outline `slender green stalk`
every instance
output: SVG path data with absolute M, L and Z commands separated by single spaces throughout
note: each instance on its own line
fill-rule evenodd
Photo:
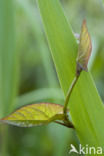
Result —
M 59 121 L 55 121 L 54 123 L 60 124 L 61 125 L 69 128 L 74 128 L 73 124 L 69 121 L 69 123 L 67 124 L 66 123 L 63 123 Z M 70 123 L 70 124 L 69 124 Z
M 70 97 L 75 86 L 77 82 L 79 77 L 82 70 L 81 69 L 78 73 L 76 69 L 76 74 L 68 90 L 65 101 L 64 106 L 64 107 L 63 111 L 65 116 L 64 123 L 65 126 L 72 128 L 74 128 L 73 124 L 71 123 L 68 117 L 67 112 L 67 108 L 69 101 Z M 69 126 L 67 126 L 67 125 L 68 125 Z
M 77 75 L 76 75 L 73 80 L 70 87 L 69 88 L 69 89 L 67 93 L 64 105 L 64 113 L 66 117 L 67 115 L 67 108 L 70 97 L 73 90 L 77 82 L 80 75 L 81 74 Z
M 82 71 L 82 69 L 77 63 L 76 70 L 76 74 L 69 88 L 66 96 L 63 110 L 64 116 L 64 123 L 67 127 L 68 124 L 68 127 L 73 128 L 74 128 L 74 126 L 71 122 L 68 117 L 67 110 L 68 105 L 70 97 L 75 86 Z

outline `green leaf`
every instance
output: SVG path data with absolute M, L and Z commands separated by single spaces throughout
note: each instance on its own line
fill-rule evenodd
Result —
M 2 122 L 14 125 L 21 127 L 29 127 L 41 125 L 48 124 L 50 122 L 57 120 L 62 120 L 64 118 L 63 111 L 63 106 L 57 104 L 45 103 L 41 103 L 39 104 L 34 104 L 28 105 L 16 110 L 15 112 L 8 116 L 3 118 L 4 119 L 1 119 Z
M 66 94 L 68 89 L 75 75 L 76 63 L 76 59 L 78 48 L 76 41 L 72 32 L 71 26 L 68 23 L 64 15 L 63 10 L 60 5 L 59 0 L 38 0 L 38 2 L 41 14 L 45 29 L 48 40 L 51 50 L 54 61 L 60 82 L 62 88 L 66 96 Z M 104 135 L 103 131 L 104 127 L 104 108 L 101 100 L 99 96 L 92 78 L 90 73 L 89 72 L 85 72 L 83 71 L 72 93 L 69 103 L 70 112 L 72 119 L 74 125 L 78 136 L 82 145 L 90 144 L 88 145 L 91 146 L 104 146 Z

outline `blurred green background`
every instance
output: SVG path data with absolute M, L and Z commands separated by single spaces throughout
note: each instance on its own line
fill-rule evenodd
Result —
M 54 65 L 50 54 L 50 50 L 48 46 L 43 27 L 38 8 L 35 0 L 4 0 L 0 0 L 0 117 L 7 115 L 12 111 L 17 108 L 24 105 L 39 102 L 54 102 L 58 103 L 63 104 L 64 100 L 64 97 L 60 87 Z M 51 125 L 41 127 L 25 128 L 21 128 L 10 126 L 0 125 L 0 156 L 67 156 L 70 148 L 71 143 L 78 147 L 79 142 L 74 130 L 68 129 L 64 127 L 54 124 L 49 124 Z M 104 6 L 102 1 L 94 0 L 89 0 L 85 1 L 81 0 L 61 0 L 62 5 L 65 13 L 72 26 L 73 32 L 80 33 L 80 29 L 82 21 L 85 18 L 87 21 L 88 28 L 91 35 L 93 47 L 93 52 L 89 64 L 89 69 L 91 72 L 95 81 L 98 91 L 103 101 L 104 99 L 104 19 Z M 75 154 L 69 154 L 74 156 Z

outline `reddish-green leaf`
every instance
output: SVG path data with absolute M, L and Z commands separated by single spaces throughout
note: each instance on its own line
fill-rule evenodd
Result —
M 50 122 L 57 120 L 62 120 L 64 118 L 63 111 L 63 106 L 58 104 L 44 103 L 40 103 L 38 104 L 33 104 L 27 105 L 23 107 L 22 107 L 14 112 L 8 116 L 3 118 L 4 119 L 1 119 L 2 122 L 14 125 L 21 127 L 29 127 L 36 126 L 40 125 L 47 124 Z
M 81 71 L 82 70 L 88 71 L 87 70 L 87 65 L 91 54 L 92 46 L 90 35 L 89 35 L 86 23 L 86 20 L 83 20 L 81 31 L 80 35 L 80 39 L 78 52 L 77 63 L 77 73 Z

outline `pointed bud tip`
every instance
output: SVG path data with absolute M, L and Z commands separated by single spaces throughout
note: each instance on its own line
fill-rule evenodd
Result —
M 89 59 L 91 54 L 92 46 L 90 34 L 89 34 L 86 22 L 85 18 L 82 23 L 81 31 L 80 36 L 80 41 L 78 50 L 77 63 L 77 67 L 76 72 L 78 76 L 82 70 L 88 71 L 87 67 Z

